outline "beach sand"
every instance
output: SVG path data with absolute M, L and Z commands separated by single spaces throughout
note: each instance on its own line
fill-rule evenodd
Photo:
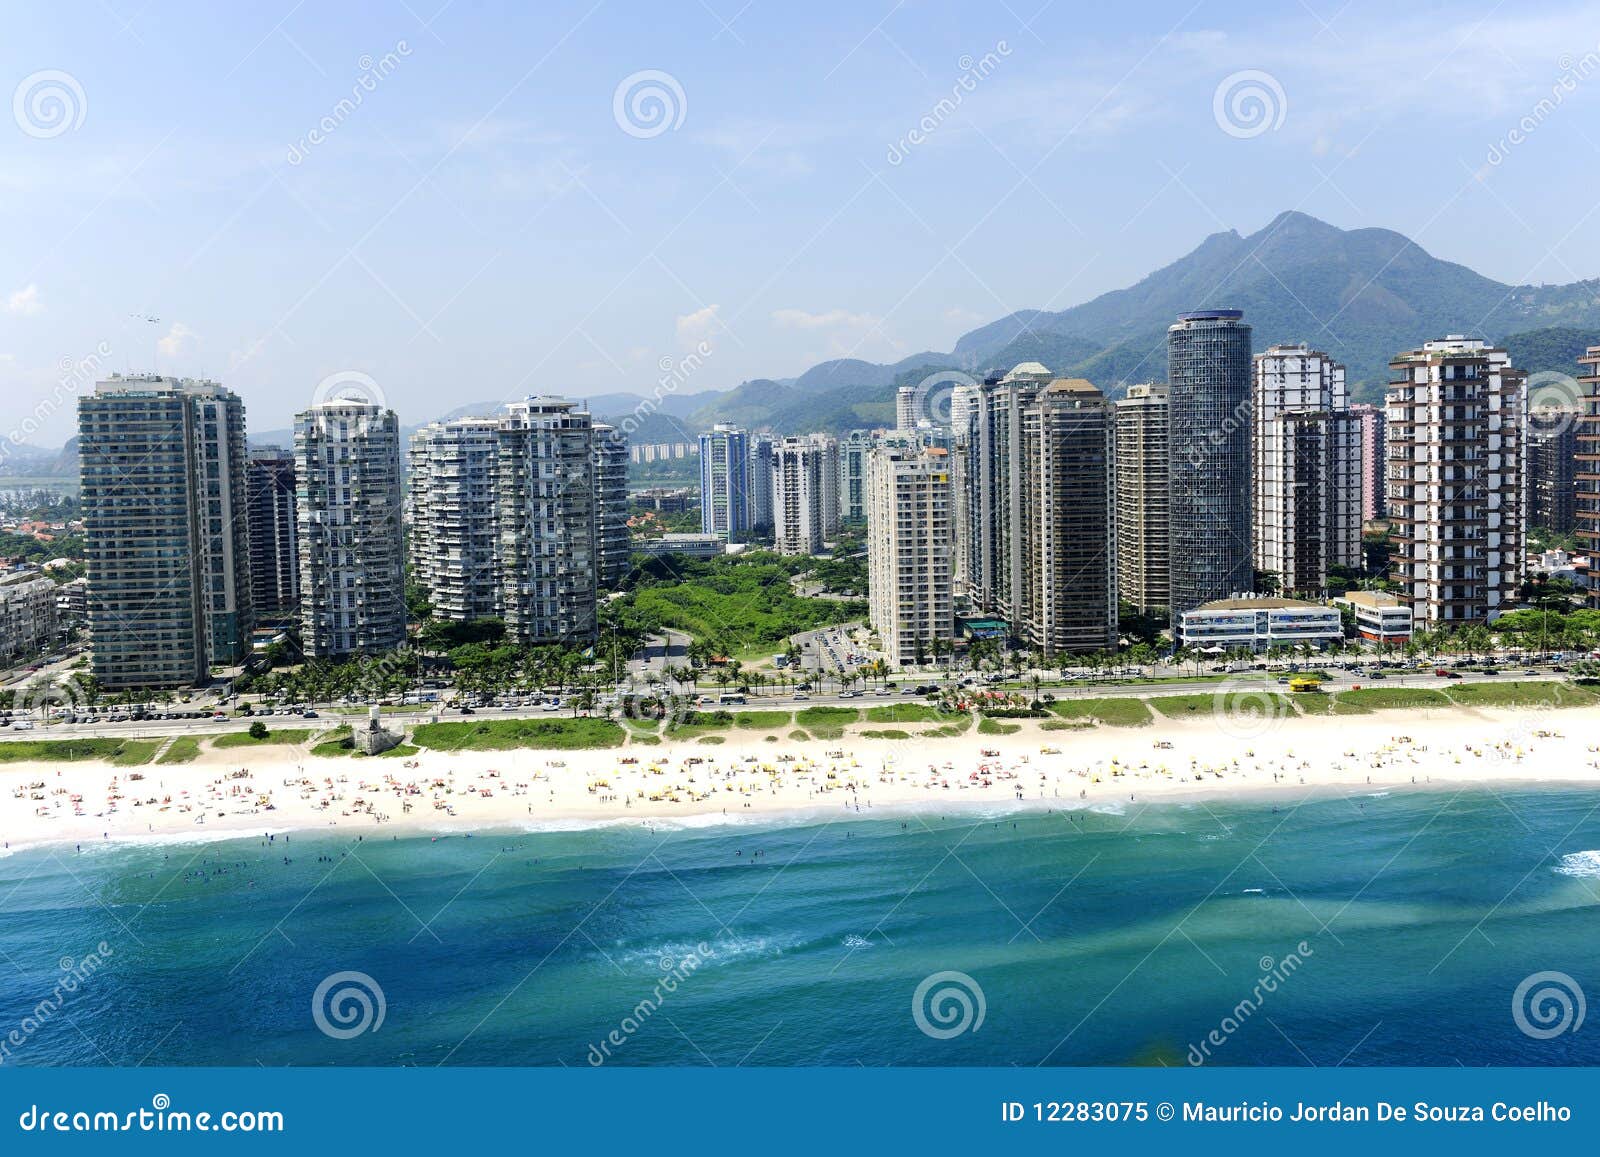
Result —
M 1086 808 L 1276 792 L 1297 798 L 1318 790 L 1339 792 L 1496 785 L 1600 785 L 1600 708 L 1381 710 L 1370 715 L 1179 721 L 1160 719 L 1150 726 L 1047 732 L 1027 721 L 1015 735 L 753 742 L 732 731 L 719 746 L 690 741 L 584 751 L 423 752 L 411 758 L 316 758 L 303 748 L 282 746 L 204 751 L 193 763 L 130 768 L 87 762 L 0 765 L 0 837 L 11 850 L 35 844 L 220 837 L 285 831 L 413 834 L 499 828 L 579 828 L 611 824 L 708 823 L 955 809 Z

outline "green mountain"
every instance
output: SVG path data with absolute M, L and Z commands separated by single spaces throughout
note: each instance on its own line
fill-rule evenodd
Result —
M 921 353 L 889 366 L 853 360 L 823 363 L 790 382 L 752 381 L 726 393 L 698 395 L 699 407 L 682 418 L 691 427 L 721 420 L 794 433 L 892 422 L 894 386 L 948 368 L 979 375 L 1035 360 L 1064 375 L 1087 377 L 1115 396 L 1133 382 L 1165 380 L 1167 328 L 1181 312 L 1204 308 L 1243 308 L 1258 351 L 1278 342 L 1307 342 L 1344 361 L 1355 400 L 1381 399 L 1393 354 L 1448 333 L 1466 333 L 1506 344 L 1518 368 L 1574 373 L 1576 356 L 1588 344 L 1600 344 L 1600 278 L 1561 285 L 1507 285 L 1431 255 L 1401 233 L 1376 228 L 1344 230 L 1299 212 L 1286 212 L 1249 237 L 1232 231 L 1210 235 L 1194 251 L 1131 285 L 1061 312 L 1020 311 L 963 335 L 949 354 Z

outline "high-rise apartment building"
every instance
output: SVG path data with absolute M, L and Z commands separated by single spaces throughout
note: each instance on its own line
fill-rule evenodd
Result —
M 1169 387 L 1165 384 L 1137 384 L 1129 387 L 1125 398 L 1116 404 L 1115 424 L 1116 532 L 1117 585 L 1120 598 L 1145 612 L 1170 606 L 1169 448 Z
M 770 434 L 753 434 L 748 437 L 749 459 L 747 467 L 748 496 L 747 509 L 747 525 L 752 533 L 762 535 L 771 534 L 774 520 L 772 486 L 773 440 Z
M 1168 332 L 1169 430 L 1169 548 L 1172 622 L 1180 623 L 1182 613 L 1210 601 L 1253 590 L 1249 480 L 1250 452 L 1251 329 L 1240 310 L 1216 309 L 1183 313 Z
M 88 585 L 87 608 L 94 676 L 105 690 L 169 687 L 205 683 L 211 666 L 240 663 L 248 654 L 253 626 L 246 505 L 246 446 L 243 405 L 236 395 L 214 382 L 149 376 L 116 377 L 97 383 L 94 395 L 79 400 L 81 483 Z
M 742 542 L 750 535 L 750 479 L 751 455 L 747 433 L 736 426 L 718 423 L 711 431 L 699 435 L 701 475 L 701 533 L 720 535 L 729 542 Z
M 853 430 L 839 442 L 839 506 L 841 519 L 853 522 L 864 521 L 866 514 L 868 461 L 875 442 L 868 430 Z
M 411 581 L 426 590 L 434 617 L 459 622 L 503 615 L 504 607 L 499 573 L 495 491 L 499 420 L 493 417 L 465 417 L 426 424 L 412 436 L 408 451 L 407 507 L 410 529 Z
M 918 425 L 917 404 L 917 387 L 913 385 L 903 385 L 896 390 L 896 430 L 903 432 L 915 431 Z
M 1022 553 L 1023 489 L 1033 484 L 1022 451 L 1023 414 L 1054 377 L 1040 362 L 1020 363 L 1003 377 L 987 379 L 979 391 L 966 461 L 971 468 L 964 479 L 963 494 L 970 494 L 973 505 L 962 517 L 969 544 L 963 548 L 970 567 L 969 597 L 973 605 L 1013 619 L 1021 602 L 1024 577 Z
M 1116 650 L 1118 627 L 1113 506 L 1113 412 L 1101 391 L 1084 379 L 1058 379 L 1041 389 L 1022 413 L 1021 474 L 1024 483 L 1019 492 L 1016 597 L 1014 632 L 1050 659 L 1065 654 Z
M 1526 525 L 1561 534 L 1571 533 L 1576 527 L 1577 445 L 1578 410 L 1569 406 L 1535 406 L 1528 411 L 1526 455 L 1527 465 L 1526 494 L 1528 509 Z
M 1364 523 L 1383 519 L 1386 514 L 1386 417 L 1383 407 L 1359 402 L 1348 407 L 1359 422 L 1361 466 L 1361 516 Z
M 590 641 L 597 636 L 596 595 L 598 561 L 594 433 L 591 415 L 563 398 L 539 397 L 511 404 L 498 423 L 494 492 L 500 575 L 507 633 L 524 644 Z
M 1392 576 L 1419 629 L 1493 620 L 1516 597 L 1522 573 L 1524 541 L 1522 496 L 1525 407 L 1524 375 L 1510 365 L 1509 354 L 1479 340 L 1453 334 L 1393 358 L 1387 402 L 1389 516 L 1393 524 Z
M 774 529 L 776 549 L 780 554 L 799 555 L 819 554 L 822 550 L 825 536 L 824 488 L 825 446 L 813 437 L 786 437 L 774 444 L 773 485 Z
M 1326 590 L 1332 568 L 1361 569 L 1361 420 L 1349 411 L 1344 366 L 1323 353 L 1302 345 L 1275 345 L 1254 358 L 1254 382 L 1251 406 L 1252 534 L 1254 569 L 1276 576 L 1284 593 L 1319 594 Z
M 1594 560 L 1600 556 L 1600 345 L 1588 347 L 1585 354 L 1578 359 L 1583 371 L 1577 380 L 1582 392 L 1575 429 L 1577 454 L 1575 508 L 1575 529 L 1577 537 L 1591 558 L 1591 568 L 1587 574 L 1589 607 L 1600 610 L 1600 567 L 1594 567 Z
M 592 428 L 595 486 L 597 581 L 602 588 L 614 589 L 620 585 L 629 572 L 631 553 L 631 536 L 628 524 L 628 479 L 629 447 L 626 433 L 611 424 L 595 423 Z
M 251 450 L 246 472 L 246 498 L 252 601 L 257 622 L 281 622 L 297 619 L 299 611 L 299 570 L 294 457 L 290 452 L 277 449 Z
M 953 641 L 951 485 L 948 453 L 938 449 L 918 450 L 885 446 L 873 450 L 868 467 L 867 532 L 871 623 L 890 662 L 903 666 L 931 658 L 936 644 Z
M 308 658 L 335 658 L 382 653 L 405 643 L 405 610 L 403 584 L 401 451 L 397 415 L 374 402 L 333 398 L 296 415 L 294 441 L 300 569 L 302 644 Z
M 834 542 L 838 538 L 841 513 L 840 483 L 841 479 L 840 458 L 838 441 L 832 435 L 817 433 L 809 436 L 820 457 L 820 495 L 823 537 L 825 542 Z

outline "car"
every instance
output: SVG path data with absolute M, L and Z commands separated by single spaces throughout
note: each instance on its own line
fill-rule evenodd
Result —
M 213 722 L 217 722 L 226 721 L 228 717 L 225 712 L 214 712 L 211 717 Z
M 1367 678 L 1374 680 L 1388 679 L 1387 674 L 1381 670 L 1375 669 L 1367 675 Z
M 29 720 L 18 720 L 11 724 L 12 729 L 21 731 L 25 731 L 34 729 L 34 723 Z
M 810 695 L 802 691 L 800 692 L 796 692 L 792 697 L 794 701 L 809 701 Z
M 875 695 L 882 697 L 886 697 L 892 694 L 889 688 L 885 687 L 881 687 L 875 691 Z
M 543 709 L 550 711 L 560 710 L 562 703 L 560 698 L 550 698 L 543 705 Z
M 307 719 L 315 719 L 319 717 L 317 712 L 315 710 L 307 709 L 301 713 L 301 717 Z
M 475 714 L 475 709 L 469 705 L 462 705 L 459 709 L 459 713 L 463 715 L 470 715 Z
M 909 686 L 901 690 L 900 694 L 905 695 L 916 695 L 920 693 L 917 688 Z

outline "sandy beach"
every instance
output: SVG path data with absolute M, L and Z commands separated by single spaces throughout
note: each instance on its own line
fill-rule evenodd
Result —
M 1363 716 L 1239 720 L 1223 729 L 1215 719 L 1159 720 L 1153 726 L 1047 732 L 1028 722 L 1015 735 L 903 740 L 862 738 L 777 743 L 735 739 L 714 747 L 692 741 L 581 751 L 423 752 L 411 758 L 318 758 L 286 745 L 204 752 L 192 763 L 128 768 L 93 762 L 0 765 L 0 836 L 11 851 L 34 844 L 185 838 L 209 839 L 270 831 L 429 832 L 688 821 L 709 823 L 921 809 L 978 808 L 1085 808 L 1267 792 L 1355 791 L 1504 784 L 1600 785 L 1600 708 L 1385 711 Z

